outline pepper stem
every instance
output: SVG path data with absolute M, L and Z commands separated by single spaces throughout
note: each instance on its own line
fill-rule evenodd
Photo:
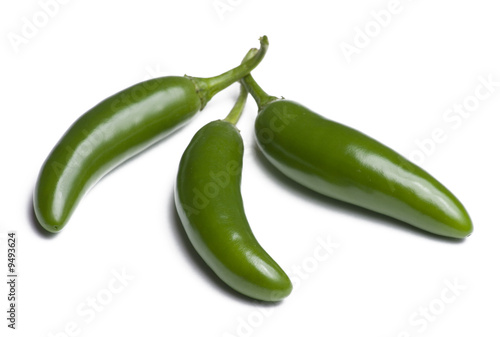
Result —
M 234 125 L 237 123 L 244 109 L 248 94 L 248 92 L 245 87 L 242 84 L 240 87 L 240 92 L 237 100 L 235 104 L 229 113 L 224 120 L 225 121 L 230 123 Z
M 254 79 L 251 74 L 248 74 L 240 81 L 245 87 L 249 93 L 253 96 L 258 106 L 259 111 L 266 105 L 278 99 L 277 97 L 268 95 L 257 83 Z
M 240 64 L 240 65 L 220 75 L 208 78 L 187 77 L 191 79 L 196 87 L 197 90 L 200 97 L 202 109 L 213 96 L 233 83 L 239 80 L 246 75 L 258 65 L 264 57 L 267 51 L 269 44 L 267 36 L 262 36 L 260 39 L 260 48 L 253 57 Z

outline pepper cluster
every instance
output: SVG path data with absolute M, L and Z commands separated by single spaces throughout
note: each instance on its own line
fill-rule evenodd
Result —
M 60 139 L 42 166 L 35 188 L 33 204 L 37 218 L 43 228 L 54 233 L 62 230 L 84 194 L 107 173 L 126 160 L 162 139 L 185 123 L 206 105 L 215 94 L 237 81 L 241 81 L 241 91 L 236 103 L 225 119 L 208 123 L 195 134 L 181 158 L 175 185 L 175 202 L 177 211 L 191 243 L 202 258 L 225 283 L 242 294 L 264 301 L 279 301 L 291 293 L 292 285 L 288 276 L 257 242 L 246 217 L 240 189 L 243 160 L 243 142 L 236 124 L 244 108 L 248 94 L 252 95 L 259 107 L 255 125 L 255 133 L 258 146 L 267 159 L 280 171 L 291 179 L 321 194 L 389 216 L 436 235 L 462 239 L 470 235 L 473 229 L 472 222 L 465 208 L 451 192 L 428 173 L 396 152 L 372 138 L 354 129 L 327 119 L 296 102 L 268 95 L 249 74 L 263 59 L 268 47 L 268 38 L 263 36 L 260 49 L 251 49 L 239 66 L 221 75 L 209 78 L 183 77 L 162 77 L 137 84 L 104 100 L 80 117 Z

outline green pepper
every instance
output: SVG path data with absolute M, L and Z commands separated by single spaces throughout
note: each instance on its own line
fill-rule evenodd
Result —
M 247 92 L 242 85 L 241 93 L 235 106 L 226 119 L 210 122 L 196 133 L 187 147 L 180 161 L 175 190 L 175 200 L 176 208 L 189 239 L 198 253 L 214 272 L 228 285 L 237 291 L 252 298 L 265 301 L 278 301 L 289 295 L 292 289 L 292 285 L 287 275 L 259 244 L 252 232 L 245 214 L 240 190 L 243 155 L 243 142 L 239 132 L 235 125 L 246 101 Z
M 41 226 L 50 232 L 58 232 L 63 228 L 84 194 L 107 173 L 120 164 L 163 138 L 184 124 L 199 111 L 203 109 L 206 104 L 215 94 L 247 74 L 260 63 L 266 52 L 268 45 L 267 37 L 260 38 L 261 48 L 253 57 L 232 70 L 212 78 L 178 77 L 165 77 L 153 79 L 134 85 L 104 100 L 82 115 L 67 131 L 55 146 L 42 166 L 35 187 L 33 201 L 34 211 Z
M 258 146 L 266 158 L 283 174 L 306 187 L 327 196 L 371 210 L 400 220 L 423 230 L 439 235 L 454 238 L 465 238 L 473 232 L 472 222 L 465 208 L 451 192 L 428 173 L 396 152 L 372 138 L 352 128 L 327 119 L 292 100 L 281 99 L 268 95 L 249 74 L 242 81 L 257 102 L 259 112 L 255 122 L 255 132 Z

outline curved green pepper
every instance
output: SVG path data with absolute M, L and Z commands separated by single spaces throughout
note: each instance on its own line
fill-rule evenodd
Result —
M 197 112 L 203 109 L 205 105 L 215 94 L 247 74 L 260 63 L 266 52 L 268 45 L 267 37 L 260 38 L 261 48 L 253 57 L 232 70 L 218 76 L 209 78 L 179 77 L 165 77 L 153 79 L 134 85 L 102 101 L 79 118 L 62 137 L 47 158 L 40 171 L 34 191 L 33 203 L 36 216 L 42 227 L 51 232 L 58 232 L 64 227 L 83 195 L 106 174 L 121 163 L 162 139 L 188 121 Z
M 214 121 L 204 126 L 197 132 L 184 152 L 179 166 L 175 191 L 175 202 L 178 213 L 189 239 L 200 256 L 223 281 L 238 292 L 253 298 L 266 301 L 278 301 L 289 295 L 292 289 L 291 281 L 279 266 L 258 243 L 251 230 L 245 215 L 240 189 L 243 154 L 243 142 L 238 130 L 234 125 L 244 104 L 247 94 L 242 86 L 242 93 L 235 107 L 226 119 Z
M 305 107 L 295 102 L 267 95 L 249 74 L 242 81 L 256 100 L 259 110 L 255 123 L 255 132 L 258 145 L 267 159 L 279 170 L 293 180 L 321 194 L 387 215 L 434 234 L 455 238 L 465 238 L 473 232 L 473 226 L 470 217 L 462 204 L 450 191 L 424 170 L 391 149 L 372 138 L 349 127 L 324 118 Z

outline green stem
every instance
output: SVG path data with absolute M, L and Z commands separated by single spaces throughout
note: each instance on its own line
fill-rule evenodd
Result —
M 237 100 L 235 104 L 229 113 L 224 120 L 225 121 L 230 123 L 234 125 L 237 123 L 244 109 L 248 94 L 248 92 L 245 87 L 242 84 L 240 87 L 240 92 Z
M 194 83 L 198 91 L 203 108 L 206 104 L 214 95 L 240 79 L 246 75 L 258 65 L 264 57 L 267 51 L 269 44 L 267 36 L 260 37 L 260 48 L 253 57 L 242 63 L 238 66 L 218 76 L 207 78 L 203 78 L 189 77 Z
M 277 97 L 268 95 L 257 83 L 254 79 L 251 74 L 247 74 L 241 81 L 241 82 L 245 87 L 249 93 L 253 96 L 258 106 L 259 111 L 266 105 L 278 99 Z

